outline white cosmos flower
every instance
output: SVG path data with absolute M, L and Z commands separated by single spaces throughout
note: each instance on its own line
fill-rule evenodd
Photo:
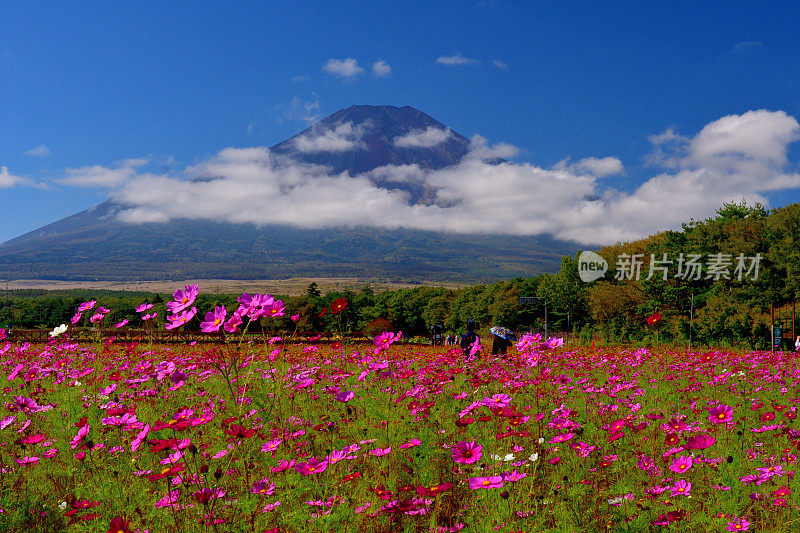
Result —
M 67 331 L 68 327 L 68 326 L 64 324 L 60 324 L 62 325 L 58 326 L 52 331 L 49 334 L 51 338 L 54 338 L 62 334 Z
M 538 453 L 534 453 L 529 456 L 529 461 L 534 462 L 538 460 Z

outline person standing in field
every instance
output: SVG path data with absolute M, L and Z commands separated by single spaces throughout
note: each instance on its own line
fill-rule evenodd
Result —
M 492 348 L 492 355 L 506 355 L 508 348 L 512 345 L 511 341 L 500 336 L 495 334 L 493 339 Z
M 479 344 L 480 339 L 474 330 L 475 328 L 475 324 L 473 320 L 469 318 L 467 325 L 467 331 L 462 337 L 460 343 L 460 347 L 462 350 L 465 358 L 469 358 L 473 346 Z

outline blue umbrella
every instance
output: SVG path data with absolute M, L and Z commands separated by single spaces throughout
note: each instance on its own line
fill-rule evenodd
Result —
M 516 340 L 516 335 L 512 331 L 507 328 L 499 326 L 495 326 L 490 329 L 490 331 L 492 334 L 507 340 Z

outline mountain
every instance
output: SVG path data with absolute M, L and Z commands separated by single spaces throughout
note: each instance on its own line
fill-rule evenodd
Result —
M 416 164 L 427 169 L 439 169 L 458 163 L 469 150 L 470 141 L 428 115 L 409 106 L 402 107 L 355 105 L 333 114 L 294 136 L 270 148 L 271 153 L 288 156 L 302 162 L 329 166 L 334 173 L 347 172 L 352 175 L 363 173 L 385 165 L 405 165 Z M 314 138 L 326 132 L 349 132 L 361 130 L 356 149 L 337 151 L 302 151 L 298 149 L 304 139 Z M 450 133 L 446 140 L 433 146 L 405 146 L 396 144 L 396 139 L 413 132 L 422 132 L 430 128 Z
M 286 225 L 259 226 L 202 220 L 173 220 L 168 223 L 127 224 L 115 216 L 127 206 L 111 200 L 0 244 L 0 279 L 117 280 L 178 280 L 194 278 L 271 279 L 297 276 L 320 277 L 367 277 L 398 281 L 486 281 L 558 270 L 561 255 L 574 255 L 579 246 L 545 237 L 501 237 L 482 235 L 461 235 L 401 229 L 393 230 L 366 228 L 303 229 Z M 335 173 L 361 174 L 386 165 L 416 165 L 428 169 L 441 169 L 459 162 L 469 151 L 470 141 L 424 113 L 410 107 L 360 106 L 343 109 L 269 150 L 279 161 L 328 166 Z M 429 192 L 412 183 L 387 184 L 388 188 L 406 189 L 412 203 L 428 201 Z

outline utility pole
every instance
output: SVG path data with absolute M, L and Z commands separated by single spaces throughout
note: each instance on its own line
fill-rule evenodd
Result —
M 692 344 L 692 340 L 693 318 L 693 292 L 691 295 L 690 314 L 690 318 L 689 345 L 689 349 L 691 349 Z
M 770 315 L 771 319 L 771 351 L 774 352 L 775 350 L 775 336 L 774 313 L 774 304 L 772 301 L 771 303 Z

